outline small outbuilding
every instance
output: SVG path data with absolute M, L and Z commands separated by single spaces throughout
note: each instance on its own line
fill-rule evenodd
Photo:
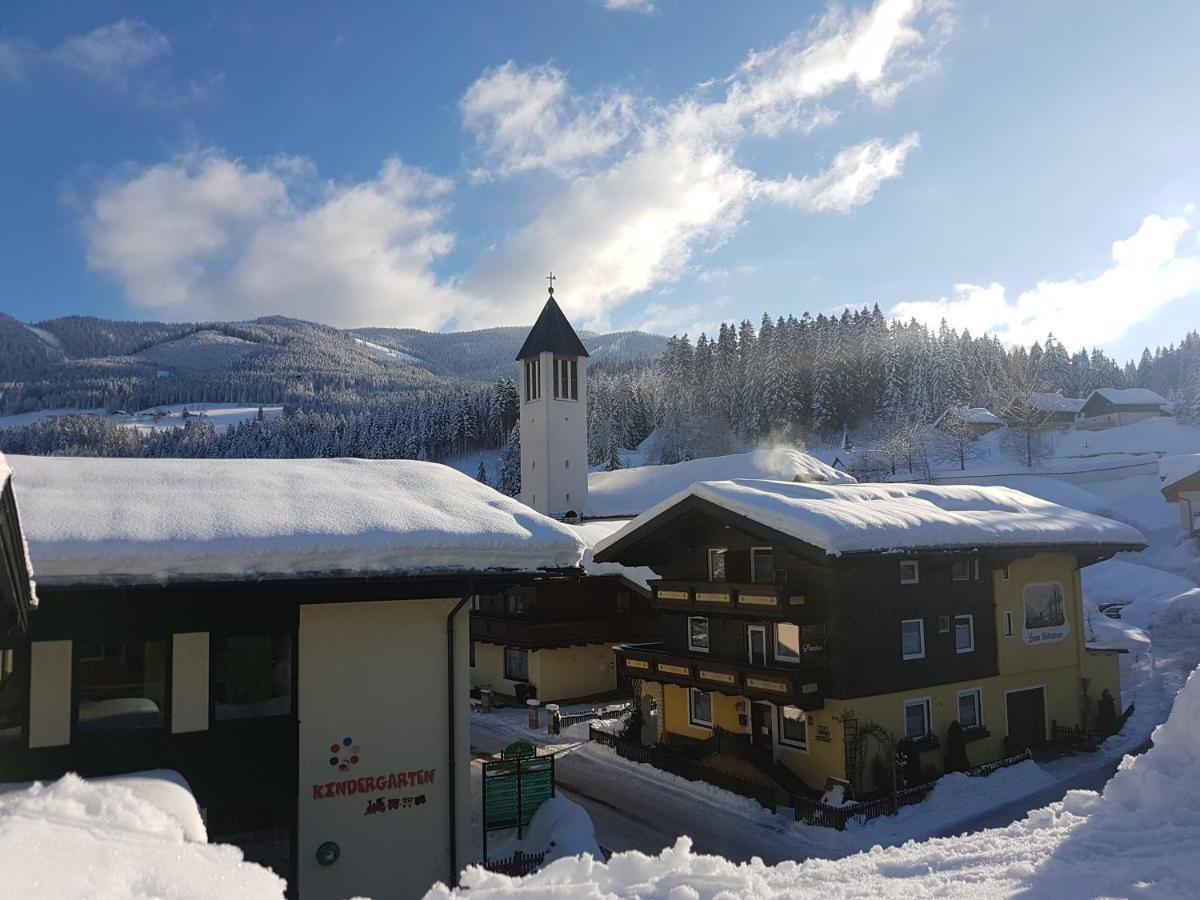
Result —
M 1178 504 L 1181 528 L 1188 534 L 1200 537 L 1200 454 L 1185 454 L 1163 458 L 1160 462 L 1160 476 L 1163 481 L 1161 492 L 1167 500 Z
M 1098 430 L 1129 425 L 1141 420 L 1169 414 L 1166 409 L 1167 401 L 1161 395 L 1147 388 L 1100 388 L 1093 391 L 1084 402 L 1076 416 L 1075 427 L 1084 430 Z
M 1053 427 L 1068 428 L 1074 425 L 1076 417 L 1085 404 L 1085 399 L 1066 397 L 1057 393 L 1045 393 L 1039 392 L 1031 395 L 1030 399 L 1032 408 L 1046 417 L 1046 424 Z
M 934 423 L 934 428 L 941 432 L 962 431 L 978 437 L 1004 426 L 1004 422 L 1000 418 L 987 409 L 982 407 L 976 408 L 952 407 L 943 412 Z

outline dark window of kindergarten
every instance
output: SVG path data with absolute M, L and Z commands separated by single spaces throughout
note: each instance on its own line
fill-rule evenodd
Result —
M 77 735 L 86 738 L 126 731 L 163 727 L 165 720 L 166 681 L 165 676 L 166 642 L 162 640 L 78 644 L 76 680 L 78 698 Z
M 213 671 L 214 717 L 217 721 L 284 715 L 292 713 L 292 641 L 289 633 L 212 637 L 211 659 Z

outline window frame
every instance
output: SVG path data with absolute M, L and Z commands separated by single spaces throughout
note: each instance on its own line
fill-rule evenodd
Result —
M 710 730 L 714 727 L 713 692 L 693 687 L 688 687 L 688 714 L 689 724 L 695 727 Z M 708 697 L 709 711 L 709 719 L 705 720 L 698 718 L 695 713 L 695 695 L 703 695 Z
M 789 749 L 802 751 L 807 753 L 809 748 L 807 739 L 808 731 L 807 713 L 798 707 L 787 705 L 778 705 L 777 710 L 777 743 L 781 746 Z M 785 717 L 785 710 L 796 710 L 799 714 L 799 720 L 803 723 L 805 736 L 803 742 L 799 742 L 786 738 L 784 726 Z
M 1004 610 L 1003 615 L 1004 632 L 1003 636 L 1007 638 L 1014 637 L 1013 614 L 1012 610 Z
M 687 640 L 689 652 L 698 652 L 707 654 L 711 652 L 711 622 L 708 616 L 687 616 Z M 706 640 L 707 646 L 702 647 L 698 646 L 693 643 L 692 627 L 692 621 L 703 621 L 705 624 Z
M 728 583 L 728 572 L 727 568 L 728 554 L 728 547 L 707 547 L 708 577 L 709 583 L 718 584 L 723 584 Z M 722 554 L 722 578 L 718 581 L 714 576 L 713 558 L 716 553 Z
M 799 664 L 803 655 L 802 628 L 797 623 L 789 622 L 777 622 L 773 624 L 772 635 L 774 639 L 773 658 L 776 662 L 788 664 Z M 780 646 L 779 635 L 779 629 L 784 626 L 789 626 L 796 629 L 797 643 L 797 654 L 793 657 L 785 654 L 781 655 L 779 651 Z
M 750 580 L 752 584 L 775 584 L 774 574 L 775 570 L 774 561 L 774 550 L 773 546 L 753 546 L 749 548 L 750 558 Z M 764 551 L 771 554 L 771 570 L 772 576 L 770 581 L 759 581 L 755 561 L 755 553 Z
M 908 661 L 922 659 L 926 657 L 926 644 L 924 636 L 924 618 L 910 618 L 901 620 L 901 641 L 902 661 Z M 914 622 L 919 624 L 920 649 L 920 653 L 906 653 L 904 647 L 904 626 Z
M 981 729 L 985 727 L 983 715 L 982 688 L 972 688 L 958 691 L 956 695 L 956 720 L 964 730 Z M 974 696 L 974 702 L 976 723 L 970 726 L 964 725 L 961 719 L 961 699 L 968 696 Z
M 974 622 L 974 618 L 973 614 L 957 614 L 954 616 L 953 629 L 956 653 L 962 654 L 975 652 L 976 648 Z M 959 625 L 961 620 L 965 620 L 968 627 L 969 639 L 969 646 L 964 648 L 959 646 Z
M 529 657 L 530 651 L 526 648 L 521 648 L 505 646 L 503 663 L 505 680 L 511 681 L 517 683 L 529 683 Z M 524 654 L 524 666 L 525 672 L 523 677 L 516 677 L 510 667 L 510 652 Z
M 533 357 L 525 360 L 524 381 L 524 403 L 538 402 L 541 398 L 540 357 Z
M 573 402 L 578 400 L 578 360 L 570 357 L 553 357 L 553 399 Z
M 972 560 L 967 557 L 962 559 L 953 559 L 951 565 L 951 580 L 954 582 L 968 582 L 972 580 Z M 956 570 L 961 564 L 964 573 L 960 575 Z
M 174 634 L 147 633 L 131 638 L 118 637 L 112 638 L 106 637 L 90 640 L 73 640 L 71 648 L 71 700 L 70 745 L 128 739 L 132 736 L 169 734 L 173 717 L 173 670 Z M 163 702 L 160 708 L 161 722 L 157 725 L 148 727 L 119 729 L 107 734 L 80 734 L 80 714 L 82 682 L 80 664 L 86 658 L 82 651 L 89 644 L 106 648 L 112 645 L 144 644 L 163 643 Z M 210 665 L 209 720 L 212 721 L 211 663 Z M 29 717 L 32 713 L 31 706 L 27 711 L 24 727 L 27 733 L 30 726 Z M 26 685 L 32 689 L 32 667 Z
M 919 560 L 916 559 L 900 560 L 900 584 L 904 585 L 920 583 L 920 577 Z M 905 572 L 905 566 L 912 566 L 912 578 L 906 578 Z
M 932 704 L 930 696 L 911 698 L 903 700 L 903 715 L 905 740 L 916 742 L 928 739 L 934 735 L 932 715 Z M 910 707 L 918 705 L 922 707 L 925 726 L 925 733 L 919 736 L 913 736 L 908 733 L 908 711 Z
M 752 666 L 759 665 L 754 662 L 753 651 L 753 644 L 751 636 L 752 633 L 760 633 L 762 636 L 762 643 L 763 649 L 761 666 L 765 668 L 768 664 L 768 651 L 767 626 L 760 624 L 746 625 L 746 632 L 747 642 L 746 646 L 747 658 L 747 664 Z

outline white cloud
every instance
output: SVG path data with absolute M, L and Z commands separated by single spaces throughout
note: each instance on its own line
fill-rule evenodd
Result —
M 443 211 L 439 203 L 451 189 L 450 183 L 389 159 L 374 179 L 353 185 L 313 184 L 311 163 L 285 157 L 256 168 L 213 151 L 180 157 L 107 183 L 100 189 L 85 225 L 89 267 L 116 277 L 132 304 L 171 318 L 245 318 L 268 314 L 286 314 L 340 325 L 401 324 L 425 328 L 441 327 L 455 314 L 459 298 L 433 274 L 430 267 L 450 249 L 454 236 L 440 227 Z M 296 196 L 314 193 L 318 199 L 303 205 Z
M 61 44 L 51 55 L 61 64 L 90 78 L 123 86 L 132 74 L 139 72 L 152 62 L 168 55 L 171 50 L 169 41 L 165 36 L 144 22 L 138 21 L 122 20 L 116 23 L 100 27 L 86 34 L 70 38 Z
M 1148 215 L 1134 234 L 1111 245 L 1112 264 L 1096 276 L 1042 281 L 1010 300 L 1004 286 L 994 283 L 987 286 L 956 284 L 953 296 L 933 301 L 914 301 L 897 304 L 890 312 L 891 317 L 936 323 L 943 319 L 956 328 L 969 328 L 974 334 L 991 333 L 1008 343 L 1029 344 L 1052 332 L 1060 337 L 1068 334 L 1074 346 L 1093 346 L 1114 341 L 1167 304 L 1200 293 L 1200 249 L 1181 250 L 1181 243 L 1192 227 L 1186 218 Z
M 589 98 L 571 96 L 563 73 L 549 64 L 520 70 L 512 61 L 486 72 L 470 87 L 459 103 L 464 125 L 472 132 L 499 176 L 508 176 L 541 168 L 568 175 L 582 161 L 608 152 L 628 134 L 632 119 L 633 99 L 620 91 Z
M 606 9 L 614 11 L 628 11 L 642 13 L 650 13 L 655 11 L 656 6 L 653 0 L 604 0 L 604 5 Z
M 804 211 L 847 213 L 871 200 L 884 181 L 897 177 L 901 172 L 908 153 L 919 145 L 919 135 L 909 134 L 892 146 L 878 138 L 840 151 L 829 168 L 817 175 L 796 179 L 790 175 L 785 181 L 766 181 L 758 183 L 758 191 L 764 197 Z
M 8 39 L 0 39 L 0 83 L 6 80 L 15 83 L 23 83 L 27 77 L 27 69 L 34 55 L 34 51 L 31 45 L 23 41 Z
M 935 52 L 946 29 L 941 7 L 912 0 L 880 0 L 870 10 L 858 14 L 827 13 L 810 34 L 790 36 L 775 48 L 752 54 L 724 85 L 724 97 L 710 97 L 718 83 L 710 83 L 665 105 L 630 100 L 621 106 L 620 128 L 600 128 L 602 139 L 582 140 L 573 131 L 574 118 L 561 112 L 598 102 L 596 98 L 572 98 L 564 75 L 549 65 L 522 69 L 511 62 L 480 77 L 463 98 L 464 124 L 475 133 L 486 160 L 498 160 L 501 173 L 554 167 L 547 150 L 563 140 L 566 159 L 579 172 L 554 190 L 535 219 L 486 252 L 460 282 L 462 289 L 482 299 L 466 324 L 479 325 L 530 318 L 540 301 L 529 287 L 529 271 L 550 267 L 563 275 L 557 299 L 583 324 L 600 328 L 616 305 L 682 276 L 697 253 L 721 244 L 739 227 L 754 199 L 772 199 L 806 212 L 847 212 L 871 200 L 884 181 L 898 176 L 919 138 L 913 133 L 892 144 L 877 138 L 840 151 L 827 171 L 800 178 L 766 179 L 737 161 L 737 148 L 747 136 L 811 130 L 837 118 L 827 102 L 843 87 L 879 103 L 929 64 L 927 54 Z

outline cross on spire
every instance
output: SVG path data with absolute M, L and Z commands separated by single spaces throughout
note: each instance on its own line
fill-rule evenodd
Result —
M 557 277 L 552 271 L 546 277 L 550 284 L 548 290 L 549 294 L 553 296 L 554 288 L 553 284 Z

